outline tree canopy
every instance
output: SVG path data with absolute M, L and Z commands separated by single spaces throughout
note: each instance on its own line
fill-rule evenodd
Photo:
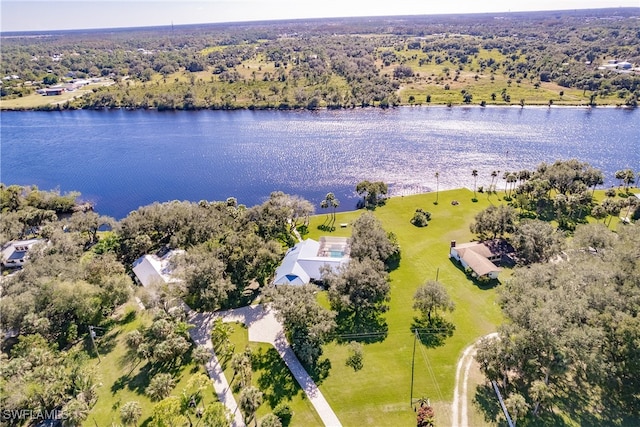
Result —
M 598 227 L 577 226 L 578 239 L 574 240 L 574 249 L 569 252 L 568 259 L 557 263 L 539 263 L 515 270 L 512 279 L 506 282 L 500 293 L 500 303 L 508 322 L 501 327 L 499 339 L 486 340 L 480 345 L 476 358 L 489 379 L 499 381 L 507 397 L 521 395 L 529 409 L 528 416 L 553 420 L 553 407 L 572 404 L 566 396 L 578 389 L 584 402 L 576 408 L 560 407 L 564 410 L 577 411 L 580 418 L 589 417 L 603 424 L 623 422 L 628 417 L 640 416 L 637 400 L 640 389 L 635 377 L 640 368 L 637 342 L 640 338 L 640 325 L 637 314 L 640 298 L 640 273 L 637 255 L 640 251 L 640 233 L 637 225 L 624 225 L 617 234 Z M 597 253 L 590 252 L 591 243 L 601 240 Z
M 362 207 L 369 209 L 374 209 L 378 206 L 384 203 L 385 198 L 388 192 L 388 185 L 381 181 L 375 181 L 373 182 L 366 180 L 359 182 L 356 186 L 356 193 L 363 197 L 362 203 Z
M 322 277 L 329 290 L 328 293 L 331 306 L 334 310 L 353 312 L 356 317 L 365 316 L 372 312 L 382 312 L 386 310 L 390 290 L 388 274 L 384 269 L 384 265 L 381 261 L 368 258 L 361 259 L 353 259 L 345 266 L 336 271 L 329 269 L 324 270 Z
M 383 262 L 388 268 L 399 262 L 400 253 L 400 249 L 394 234 L 385 232 L 380 222 L 372 213 L 366 212 L 353 222 L 352 227 L 352 235 L 350 239 L 350 254 L 351 258 L 359 260 L 369 259 Z
M 315 296 L 317 289 L 314 285 L 297 286 L 281 285 L 270 289 L 265 292 L 266 296 L 271 299 L 276 312 L 276 317 L 282 322 L 288 338 L 294 351 L 303 364 L 314 369 L 322 353 L 322 345 L 332 339 L 331 335 L 336 325 L 334 319 L 336 314 L 321 307 L 317 302 Z

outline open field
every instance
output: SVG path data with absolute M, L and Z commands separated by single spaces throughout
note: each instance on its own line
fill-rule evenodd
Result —
M 17 97 L 12 99 L 0 99 L 0 110 L 28 110 L 51 105 L 64 104 L 72 101 L 90 93 L 95 89 L 106 86 L 109 84 L 101 83 L 96 84 L 94 83 L 72 92 L 64 92 L 60 95 L 49 96 L 45 96 L 34 92 L 34 93 L 21 97 Z
M 331 362 L 331 373 L 319 386 L 345 426 L 366 425 L 410 425 L 416 421 L 411 402 L 411 372 L 414 338 L 410 329 L 415 313 L 412 307 L 412 298 L 416 288 L 427 280 L 438 278 L 446 287 L 456 306 L 455 312 L 444 316 L 456 326 L 452 337 L 445 339 L 442 346 L 430 348 L 417 341 L 413 398 L 429 397 L 435 409 L 438 425 L 451 424 L 449 405 L 453 397 L 456 363 L 463 349 L 477 338 L 493 331 L 502 320 L 500 310 L 495 301 L 495 289 L 479 289 L 447 258 L 451 239 L 462 243 L 474 238 L 467 227 L 477 212 L 493 203 L 499 203 L 495 195 L 489 200 L 482 194 L 477 203 L 471 202 L 473 192 L 463 189 L 388 199 L 386 205 L 374 211 L 386 230 L 396 234 L 403 253 L 399 268 L 391 273 L 391 295 L 390 310 L 384 315 L 388 326 L 388 336 L 382 342 L 364 343 L 364 368 L 356 372 L 345 365 L 347 346 L 341 343 L 333 343 L 325 347 L 325 354 Z M 417 228 L 409 222 L 415 210 L 420 207 L 432 213 L 432 219 L 427 227 Z M 325 220 L 325 215 L 318 215 L 311 220 L 309 237 L 316 238 L 326 234 L 316 228 Z M 363 211 L 337 213 L 336 224 L 353 222 Z M 350 236 L 350 227 L 338 228 L 331 235 Z M 473 415 L 471 419 L 480 419 L 482 415 Z M 451 200 L 457 200 L 459 205 L 451 205 Z M 437 196 L 439 200 L 438 206 L 433 204 Z

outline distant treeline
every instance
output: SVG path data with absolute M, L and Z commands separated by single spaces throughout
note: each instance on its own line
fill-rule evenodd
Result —
M 640 8 L 498 14 L 334 19 L 161 27 L 142 29 L 51 32 L 38 38 L 31 33 L 3 37 L 0 75 L 4 78 L 0 91 L 3 99 L 27 96 L 39 88 L 75 79 L 111 78 L 116 84 L 95 89 L 89 95 L 45 109 L 86 108 L 221 109 L 248 108 L 277 109 L 379 107 L 428 103 L 451 104 L 503 104 L 602 103 L 636 106 L 640 93 L 640 74 L 633 69 L 640 64 Z

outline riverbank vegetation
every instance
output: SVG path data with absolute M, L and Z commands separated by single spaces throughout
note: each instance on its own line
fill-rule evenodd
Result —
M 352 238 L 352 266 L 324 274 L 325 288 L 279 288 L 263 295 L 274 300 L 293 346 L 344 424 L 409 425 L 415 422 L 414 406 L 428 396 L 437 423 L 451 424 L 450 402 L 455 382 L 455 364 L 463 349 L 482 336 L 499 329 L 501 340 L 483 342 L 478 360 L 488 379 L 497 380 L 519 424 L 552 425 L 578 423 L 632 425 L 640 419 L 635 402 L 639 391 L 633 380 L 640 328 L 638 324 L 638 203 L 634 193 L 635 171 L 619 171 L 620 187 L 600 191 L 601 173 L 589 165 L 570 159 L 518 173 L 515 185 L 506 173 L 504 190 L 478 191 L 456 190 L 387 199 L 384 204 L 334 215 L 341 227 L 326 229 L 327 215 L 313 216 L 314 206 L 300 198 L 276 192 L 260 205 L 245 208 L 232 198 L 218 202 L 170 202 L 141 207 L 120 221 L 104 220 L 94 211 L 75 211 L 77 194 L 62 195 L 29 187 L 2 186 L 3 242 L 16 238 L 41 237 L 43 241 L 31 249 L 24 269 L 2 272 L 1 329 L 10 338 L 4 341 L 1 393 L 3 407 L 40 411 L 63 410 L 90 424 L 90 416 L 117 421 L 118 413 L 144 420 L 170 416 L 184 420 L 195 417 L 197 408 L 217 416 L 211 388 L 201 389 L 199 367 L 208 354 L 194 348 L 185 335 L 189 329 L 179 299 L 204 312 L 248 304 L 265 288 L 285 252 L 296 242 L 295 229 L 299 227 L 313 239 L 328 234 Z M 253 384 L 270 404 L 245 409 L 247 418 L 262 418 L 290 397 L 294 413 L 291 426 L 318 421 L 289 377 L 282 372 L 285 391 L 265 372 L 283 369 L 267 347 L 253 346 L 246 373 L 238 361 L 247 343 L 239 331 L 229 345 L 213 340 L 226 369 L 236 372 L 235 383 Z M 451 241 L 465 242 L 484 237 L 502 237 L 515 246 L 515 268 L 507 267 L 496 282 L 470 277 L 449 255 Z M 162 253 L 169 249 L 183 249 L 172 267 L 182 282 L 150 290 L 135 286 L 130 272 L 133 261 L 145 253 Z M 499 408 L 487 385 L 479 384 L 473 418 L 491 424 L 500 422 Z M 410 222 L 417 209 L 430 205 L 428 227 L 417 227 Z M 27 211 L 36 219 L 26 227 L 20 222 Z M 118 367 L 107 374 L 98 375 L 102 366 Z M 127 304 L 147 307 L 137 314 Z M 589 391 L 583 396 L 574 396 L 576 387 Z M 18 225 L 5 227 L 5 218 Z M 62 213 L 49 208 L 62 205 Z
M 163 28 L 107 30 L 75 32 L 55 32 L 42 37 L 17 34 L 3 38 L 0 72 L 5 77 L 0 88 L 3 109 L 121 108 L 170 110 L 181 109 L 315 109 L 319 108 L 388 107 L 400 105 L 604 105 L 637 106 L 640 88 L 639 63 L 637 9 L 615 9 L 419 17 L 357 18 L 234 24 L 218 24 Z M 46 97 L 35 93 L 37 89 L 74 81 L 88 82 L 97 79 L 107 79 L 115 84 L 96 86 L 81 96 L 69 98 L 68 93 Z

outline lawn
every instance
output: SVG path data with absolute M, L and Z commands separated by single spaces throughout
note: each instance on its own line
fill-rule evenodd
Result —
M 266 343 L 248 342 L 248 332 L 245 326 L 237 323 L 231 323 L 233 330 L 229 340 L 234 346 L 236 354 L 244 352 L 247 346 L 251 349 L 253 357 L 252 366 L 252 384 L 263 392 L 263 403 L 258 410 L 257 415 L 258 420 L 270 413 L 277 404 L 283 401 L 288 403 L 293 413 L 290 426 L 323 426 L 322 422 L 315 410 L 273 346 Z M 240 392 L 235 385 L 234 374 L 229 362 L 222 361 L 225 375 L 231 386 L 237 403 Z
M 468 227 L 476 213 L 493 203 L 500 203 L 494 195 L 490 202 L 483 193 L 476 204 L 471 201 L 473 194 L 470 190 L 460 189 L 389 199 L 386 205 L 374 211 L 386 230 L 395 232 L 401 247 L 402 257 L 399 268 L 391 273 L 391 299 L 389 311 L 384 315 L 389 329 L 386 338 L 379 342 L 364 344 L 364 368 L 357 372 L 346 366 L 347 346 L 342 343 L 331 343 L 324 350 L 331 363 L 330 375 L 320 383 L 320 388 L 344 425 L 412 425 L 416 420 L 411 404 L 411 373 L 414 339 L 411 329 L 413 319 L 416 314 L 412 308 L 412 299 L 416 288 L 427 280 L 438 278 L 446 287 L 456 306 L 455 312 L 444 316 L 456 326 L 453 335 L 440 346 L 431 348 L 417 341 L 413 393 L 414 399 L 424 396 L 431 399 L 439 425 L 451 425 L 450 406 L 453 397 L 456 363 L 463 349 L 481 336 L 494 331 L 503 318 L 496 302 L 495 288 L 482 289 L 472 283 L 447 257 L 451 239 L 462 243 L 474 238 Z M 409 222 L 416 208 L 421 208 L 432 213 L 432 219 L 427 227 L 417 228 Z M 316 228 L 327 218 L 322 214 L 311 219 L 309 237 L 316 239 L 327 233 Z M 337 213 L 336 224 L 353 222 L 363 211 Z M 331 235 L 350 236 L 351 227 L 337 228 Z M 470 419 L 479 420 L 482 416 L 474 416 Z M 439 205 L 433 204 L 437 196 Z M 450 204 L 457 199 L 458 205 Z
M 0 103 L 0 109 L 4 110 L 19 109 L 32 109 L 48 105 L 58 104 L 58 103 L 62 104 L 66 102 L 80 97 L 85 94 L 91 91 L 87 89 L 82 89 L 72 92 L 65 92 L 60 95 L 50 96 L 45 96 L 37 93 L 33 93 L 29 95 L 12 99 L 2 100 Z
M 129 401 L 138 401 L 142 409 L 142 415 L 140 419 L 140 425 L 146 425 L 151 419 L 154 403 L 144 394 L 144 390 L 148 384 L 150 379 L 147 362 L 129 362 L 126 357 L 126 348 L 124 340 L 127 333 L 143 325 L 151 325 L 151 318 L 147 313 L 134 311 L 135 315 L 124 316 L 115 326 L 103 336 L 99 335 L 96 341 L 99 349 L 101 360 L 93 357 L 88 363 L 95 367 L 99 377 L 98 397 L 97 401 L 84 424 L 86 426 L 104 426 L 121 424 L 119 415 L 121 406 Z M 197 365 L 193 361 L 189 361 L 172 372 L 177 380 L 172 395 L 179 395 L 186 386 L 190 378 L 197 373 L 206 373 L 202 367 Z M 203 393 L 204 404 L 218 401 L 212 383 L 210 388 Z

